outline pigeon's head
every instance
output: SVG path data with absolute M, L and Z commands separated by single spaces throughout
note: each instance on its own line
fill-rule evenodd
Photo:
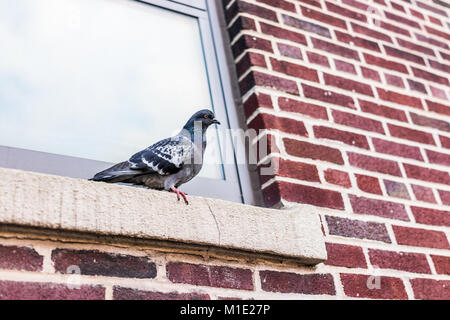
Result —
M 184 127 L 184 129 L 186 129 L 190 131 L 194 130 L 194 128 L 198 126 L 199 127 L 201 126 L 202 130 L 206 130 L 210 125 L 215 124 L 219 124 L 221 123 L 217 120 L 216 120 L 213 112 L 207 109 L 203 109 L 193 114 Z

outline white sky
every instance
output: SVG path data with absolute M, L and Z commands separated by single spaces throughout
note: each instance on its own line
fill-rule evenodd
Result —
M 134 153 L 161 139 L 172 135 L 179 131 L 192 113 L 211 104 L 197 21 L 193 18 L 129 0 L 0 0 L 0 145 L 10 146 L 111 162 L 124 161 Z M 209 144 L 205 161 L 211 163 L 220 163 L 216 142 Z M 219 165 L 209 165 L 202 170 L 201 175 L 222 178 Z M 216 137 L 212 127 L 208 132 L 211 138 Z

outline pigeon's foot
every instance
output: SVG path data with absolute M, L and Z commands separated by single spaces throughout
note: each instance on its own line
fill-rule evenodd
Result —
M 177 189 L 173 187 L 168 191 L 176 193 L 178 201 L 180 201 L 180 196 L 183 197 L 184 200 L 187 206 L 189 203 L 187 199 L 186 193 L 182 192 Z

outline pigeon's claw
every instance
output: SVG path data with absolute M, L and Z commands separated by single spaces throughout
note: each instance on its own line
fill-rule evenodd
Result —
M 177 199 L 179 202 L 182 196 L 184 200 L 187 206 L 189 203 L 187 199 L 186 193 L 184 192 L 182 192 L 177 189 L 173 187 L 173 188 L 170 189 L 170 192 L 172 192 L 176 193 L 177 197 Z

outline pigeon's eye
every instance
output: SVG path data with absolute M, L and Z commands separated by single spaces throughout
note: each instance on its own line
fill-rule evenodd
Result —
M 209 115 L 205 114 L 204 117 L 206 119 L 210 118 L 209 117 Z

